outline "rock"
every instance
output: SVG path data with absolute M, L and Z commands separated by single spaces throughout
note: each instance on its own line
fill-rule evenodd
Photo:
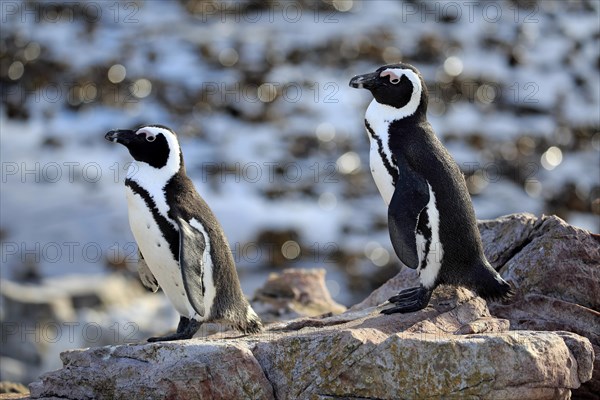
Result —
M 467 289 L 440 285 L 427 308 L 416 313 L 384 315 L 379 312 L 389 306 L 384 301 L 403 287 L 414 285 L 414 276 L 404 271 L 377 290 L 362 303 L 341 314 L 314 316 L 322 311 L 316 304 L 336 308 L 324 286 L 324 273 L 320 271 L 287 271 L 271 278 L 257 294 L 257 300 L 273 310 L 287 310 L 282 314 L 305 313 L 303 318 L 271 324 L 262 334 L 243 337 L 234 332 L 177 342 L 113 346 L 71 351 L 62 354 L 63 368 L 46 374 L 30 386 L 31 398 L 101 399 L 124 398 L 237 398 L 317 399 L 338 398 L 418 399 L 423 398 L 552 399 L 595 398 L 598 366 L 593 353 L 598 351 L 598 282 L 599 243 L 594 235 L 567 225 L 561 219 L 520 214 L 480 223 L 486 253 L 494 266 L 515 285 L 516 293 L 511 302 L 489 304 Z
M 20 383 L 18 383 L 7 381 L 0 381 L 0 393 L 3 394 L 7 393 L 16 394 L 29 394 L 29 389 L 28 391 L 27 387 Z
M 26 400 L 30 399 L 29 395 L 28 394 L 16 393 L 8 393 L 4 394 L 0 393 L 0 400 L 15 400 L 19 399 L 20 400 Z
M 0 400 L 29 399 L 29 391 L 26 386 L 22 384 L 8 381 L 0 381 Z
M 497 269 L 501 268 L 529 239 L 529 237 L 535 226 L 537 219 L 533 214 L 522 213 L 509 215 L 493 220 L 485 220 L 479 222 L 479 227 L 484 248 L 485 254 L 492 265 Z M 497 239 L 502 237 L 502 241 Z
M 560 336 L 554 333 L 521 332 L 486 336 L 463 336 L 397 333 L 388 336 L 376 329 L 337 330 L 328 334 L 296 334 L 265 343 L 259 343 L 254 352 L 275 389 L 276 399 L 324 398 L 374 398 L 383 399 L 406 398 L 464 398 L 470 396 L 489 399 L 569 398 L 568 387 L 576 387 L 580 385 L 578 361 Z M 581 338 L 576 350 L 587 345 L 589 358 L 589 342 Z
M 41 381 L 30 385 L 31 398 L 56 397 L 66 399 L 132 399 L 136 398 L 153 399 L 179 398 L 218 399 L 273 399 L 273 391 L 260 366 L 245 342 L 216 340 L 206 341 L 192 339 L 187 341 L 138 345 L 107 346 L 85 350 L 75 350 L 62 353 L 63 369 L 43 376 Z
M 272 273 L 265 284 L 256 291 L 252 304 L 255 310 L 265 322 L 295 318 L 301 316 L 313 317 L 325 314 L 338 314 L 343 312 L 347 309 L 334 301 L 326 287 L 324 269 L 286 269 L 280 274 Z
M 429 333 L 429 334 L 444 333 L 452 334 L 466 325 L 491 318 L 485 302 L 466 289 L 447 286 L 443 286 L 432 295 L 430 306 L 418 313 L 403 314 L 394 314 L 386 318 L 373 318 L 378 312 L 387 307 L 386 304 L 359 310 L 352 310 L 339 315 L 322 318 L 305 318 L 273 325 L 269 327 L 271 331 L 282 331 L 299 330 L 303 328 L 320 328 L 344 325 L 351 328 L 368 328 L 377 329 L 387 334 L 392 334 L 396 332 Z M 508 325 L 498 320 L 497 325 Z
M 398 274 L 386 282 L 385 284 L 378 288 L 365 299 L 361 302 L 351 307 L 352 310 L 358 310 L 379 305 L 386 301 L 392 296 L 396 294 L 402 289 L 417 286 L 419 285 L 419 277 L 417 272 L 409 268 L 402 268 Z
M 537 217 L 525 213 L 511 215 L 488 221 L 481 221 L 479 225 L 486 255 L 490 262 L 503 277 L 515 286 L 516 294 L 512 300 L 504 303 L 489 302 L 491 314 L 509 321 L 511 329 L 525 330 L 568 331 L 587 337 L 594 347 L 596 354 L 600 354 L 600 261 L 600 236 L 569 225 L 556 216 Z M 405 287 L 416 286 L 418 282 L 416 272 L 404 267 L 398 275 L 376 290 L 362 302 L 352 307 L 352 310 L 361 309 L 381 303 Z M 598 398 L 594 395 L 600 392 L 600 356 L 596 359 L 593 379 L 573 394 L 578 398 Z M 475 329 L 486 322 L 480 321 L 471 327 Z
M 486 244 L 486 253 L 503 277 L 515 285 L 516 295 L 513 301 L 504 304 L 490 303 L 491 314 L 510 320 L 511 329 L 529 329 L 553 331 L 560 330 L 574 332 L 588 338 L 594 347 L 596 355 L 600 354 L 600 236 L 572 226 L 555 216 L 543 216 L 539 219 L 529 214 L 519 214 L 492 221 L 484 221 L 479 225 Z M 593 379 L 572 394 L 577 398 L 596 398 L 600 390 L 600 356 L 595 359 Z M 509 244 L 509 240 L 491 240 L 492 237 L 511 238 L 509 233 L 513 233 L 515 241 Z
M 1 374 L 3 379 L 26 383 L 36 380 L 41 373 L 60 367 L 59 353 L 70 348 L 96 346 L 119 343 L 128 343 L 172 327 L 176 320 L 170 322 L 168 313 L 176 313 L 162 297 L 148 294 L 137 281 L 133 281 L 122 274 L 105 275 L 73 275 L 45 279 L 39 284 L 21 283 L 3 279 L 1 296 L 2 344 L 0 348 Z
M 511 258 L 499 266 L 504 277 L 514 283 L 518 290 L 517 295 L 522 296 L 534 293 L 545 295 L 583 306 L 592 309 L 600 309 L 600 278 L 598 274 L 600 267 L 600 236 L 594 235 L 587 231 L 573 227 L 555 216 L 538 218 L 532 226 L 527 238 L 514 250 Z
M 491 317 L 484 301 L 465 289 L 442 286 L 434 295 L 430 306 L 421 312 L 386 316 L 380 313 L 387 305 L 358 310 L 323 318 L 307 318 L 275 324 L 259 335 L 243 337 L 231 332 L 231 337 L 215 336 L 178 342 L 112 346 L 67 352 L 62 354 L 63 369 L 43 375 L 40 381 L 30 385 L 31 398 L 48 399 L 53 396 L 70 399 L 155 398 L 315 399 L 336 398 L 461 398 L 475 396 L 490 399 L 568 399 L 572 390 L 591 377 L 593 352 L 588 340 L 572 333 L 507 331 L 508 323 Z M 467 335 L 461 333 L 471 330 L 485 332 Z

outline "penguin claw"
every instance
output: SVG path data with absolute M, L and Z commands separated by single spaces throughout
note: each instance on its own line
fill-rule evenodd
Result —
M 194 336 L 192 335 L 188 335 L 181 333 L 174 333 L 172 334 L 167 335 L 163 336 L 151 337 L 150 338 L 146 340 L 151 343 L 154 342 L 170 341 L 181 340 L 190 339 Z
M 153 337 L 149 338 L 147 341 L 151 343 L 153 342 L 182 340 L 191 339 L 199 329 L 201 325 L 201 322 L 183 317 L 181 317 L 176 333 L 171 334 L 163 336 Z
M 388 299 L 389 302 L 394 303 L 410 298 L 414 297 L 419 294 L 422 288 L 420 286 L 418 287 L 414 287 L 402 290 L 396 295 L 395 295 Z
M 420 287 L 410 288 L 402 291 L 388 300 L 396 306 L 386 309 L 380 312 L 387 315 L 395 313 L 408 313 L 418 311 L 425 308 L 428 304 L 433 290 L 425 288 L 421 286 Z
M 426 307 L 421 305 L 416 302 L 412 302 L 408 304 L 400 306 L 396 306 L 389 309 L 382 310 L 381 313 L 386 315 L 390 315 L 396 313 L 409 313 L 418 311 Z

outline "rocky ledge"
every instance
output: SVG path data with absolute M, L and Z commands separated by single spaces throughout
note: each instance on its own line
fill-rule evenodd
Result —
M 68 351 L 62 354 L 63 368 L 44 375 L 30 386 L 32 398 L 90 399 L 177 398 L 228 399 L 437 398 L 540 399 L 592 398 L 598 391 L 598 364 L 594 376 L 594 346 L 598 351 L 600 326 L 599 301 L 600 242 L 598 236 L 570 226 L 555 217 L 536 218 L 530 215 L 518 214 L 479 224 L 489 259 L 502 275 L 516 285 L 517 294 L 510 303 L 487 303 L 468 290 L 445 287 L 436 290 L 429 307 L 417 313 L 386 316 L 379 313 L 386 305 L 378 305 L 399 289 L 414 283 L 412 271 L 404 270 L 361 303 L 342 314 L 300 318 L 290 321 L 273 323 L 260 335 L 241 337 L 230 331 L 205 338 L 177 342 L 112 346 Z

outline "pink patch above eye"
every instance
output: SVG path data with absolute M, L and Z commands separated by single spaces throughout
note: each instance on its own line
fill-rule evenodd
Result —
M 153 135 L 149 132 L 145 131 L 140 131 L 136 134 L 140 135 L 144 135 L 147 140 L 149 136 L 155 136 Z
M 398 75 L 397 71 L 393 69 L 387 69 L 383 71 L 382 71 L 380 75 L 380 77 L 389 77 L 391 83 L 397 83 L 401 80 L 402 74 Z

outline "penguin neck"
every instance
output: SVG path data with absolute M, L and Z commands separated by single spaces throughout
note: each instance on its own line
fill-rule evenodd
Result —
M 419 119 L 425 116 L 426 112 L 422 103 L 421 94 L 420 89 L 418 93 L 414 93 L 409 102 L 401 108 L 398 108 L 385 104 L 379 102 L 375 99 L 372 100 L 367 109 L 365 117 L 371 125 L 384 124 L 388 125 L 393 122 L 411 117 L 414 118 Z
M 365 119 L 375 133 L 380 136 L 386 145 L 389 145 L 390 133 L 390 126 L 393 122 L 396 125 L 405 125 L 419 124 L 426 121 L 426 114 L 425 107 L 421 101 L 414 103 L 415 95 L 406 106 L 399 108 L 380 103 L 374 99 L 368 107 L 365 115 Z
M 165 165 L 159 168 L 154 167 L 142 161 L 133 161 L 130 165 L 127 174 L 127 179 L 135 182 L 146 190 L 153 197 L 164 192 L 164 189 L 168 182 L 177 174 L 185 174 L 185 169 L 182 156 L 180 150 L 176 151 L 171 151 Z

